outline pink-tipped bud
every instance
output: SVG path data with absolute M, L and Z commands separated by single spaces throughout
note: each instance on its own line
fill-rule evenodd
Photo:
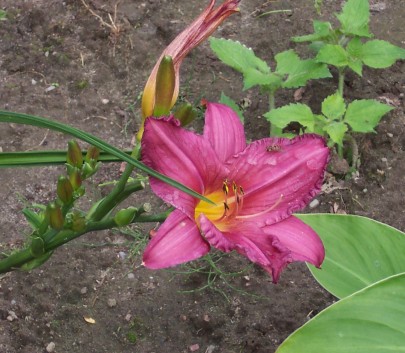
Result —
M 75 167 L 80 168 L 81 168 L 83 163 L 83 159 L 82 152 L 79 145 L 78 144 L 75 140 L 72 140 L 68 142 L 67 163 L 68 164 Z
M 49 224 L 53 229 L 58 230 L 62 229 L 64 224 L 64 219 L 60 206 L 53 202 L 52 202 L 48 204 L 47 208 L 47 212 L 49 219 Z
M 85 159 L 89 164 L 92 160 L 97 161 L 99 157 L 100 153 L 100 149 L 94 146 L 89 146 Z
M 78 168 L 74 167 L 75 168 L 70 168 L 69 173 L 69 180 L 72 186 L 75 191 L 79 189 L 82 184 L 82 179 L 81 172 Z
M 73 187 L 69 179 L 64 176 L 60 176 L 58 179 L 57 188 L 57 194 L 59 198 L 62 202 L 64 204 L 70 204 L 73 200 Z

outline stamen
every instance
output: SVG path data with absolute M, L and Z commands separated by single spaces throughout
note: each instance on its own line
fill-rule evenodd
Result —
M 234 217 L 237 219 L 247 219 L 257 217 L 267 213 L 271 211 L 277 207 L 280 203 L 282 200 L 284 195 L 282 193 L 278 199 L 275 204 L 261 212 L 254 214 L 250 215 L 238 216 Z

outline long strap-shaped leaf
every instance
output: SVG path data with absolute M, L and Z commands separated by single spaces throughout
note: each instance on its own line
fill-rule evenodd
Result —
M 107 143 L 101 139 L 84 131 L 78 129 L 61 123 L 40 117 L 20 113 L 4 111 L 0 111 L 0 122 L 30 125 L 53 130 L 68 134 L 99 148 L 104 151 L 109 153 L 134 166 L 140 170 L 192 196 L 210 203 L 212 204 L 213 202 L 193 190 L 162 174 L 150 168 L 141 162 L 135 159 L 113 146 Z
M 66 159 L 67 151 L 57 151 L 45 150 L 43 151 L 12 152 L 2 152 L 0 155 L 0 168 L 20 167 L 35 166 L 40 166 L 60 164 L 66 163 Z M 106 152 L 102 151 L 99 156 L 98 161 L 105 162 L 119 162 L 123 160 L 116 156 Z M 123 152 L 129 155 L 131 154 L 131 150 L 123 151 Z M 86 156 L 86 151 L 83 151 L 83 156 Z

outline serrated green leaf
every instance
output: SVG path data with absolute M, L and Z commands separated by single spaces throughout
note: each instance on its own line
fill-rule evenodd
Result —
M 332 26 L 330 22 L 326 22 L 315 20 L 314 19 L 313 24 L 314 33 L 307 35 L 292 37 L 292 41 L 296 42 L 317 41 L 322 40 L 326 40 L 331 36 L 333 32 L 332 30 Z
M 343 122 L 333 122 L 324 127 L 324 131 L 326 131 L 333 143 L 343 146 L 343 141 L 345 134 L 348 130 L 348 129 L 347 125 Z
M 320 114 L 314 114 L 315 122 L 313 131 L 308 130 L 305 132 L 310 132 L 318 134 L 322 136 L 325 136 L 325 132 L 324 128 L 329 122 L 327 118 L 324 115 Z
M 276 73 L 283 75 L 288 75 L 282 85 L 285 88 L 295 88 L 303 86 L 311 79 L 315 79 L 331 77 L 329 70 L 325 64 L 319 63 L 312 59 L 305 60 L 301 60 L 294 50 L 289 50 L 278 54 L 274 57 L 277 63 Z
M 336 93 L 327 97 L 326 97 L 322 103 L 322 112 L 325 116 L 331 120 L 339 120 L 344 114 L 346 110 L 346 106 L 345 102 L 343 98 L 339 93 Z
M 279 53 L 275 56 L 275 60 L 277 64 L 276 69 L 275 71 L 280 74 L 289 74 L 294 66 L 298 64 L 300 61 L 300 59 L 297 53 L 292 49 Z
M 339 45 L 325 44 L 319 51 L 316 57 L 316 61 L 323 63 L 329 64 L 337 67 L 341 67 L 348 66 L 349 61 L 348 57 L 348 53 L 346 51 L 342 46 Z
M 397 60 L 401 59 L 405 59 L 405 49 L 396 46 L 386 41 L 382 40 L 372 40 L 365 43 L 362 47 L 361 54 L 361 58 L 366 65 L 375 68 L 386 68 L 392 65 Z
M 363 45 L 359 37 L 354 37 L 347 45 L 346 50 L 349 56 L 348 61 L 348 66 L 356 73 L 360 76 L 362 76 L 362 65 L 363 67 L 362 58 L 362 53 Z
M 296 104 L 292 104 L 275 109 L 263 115 L 266 119 L 279 128 L 283 128 L 292 122 L 297 122 L 306 127 L 311 131 L 315 130 L 314 129 L 314 123 L 315 117 L 311 110 L 307 105 L 298 103 Z
M 348 0 L 345 4 L 343 8 L 341 13 L 336 15 L 341 24 L 341 29 L 344 34 L 355 35 L 363 37 L 369 37 L 373 36 L 369 32 L 369 21 L 370 17 L 369 0 Z
M 281 77 L 273 73 L 263 73 L 258 70 L 253 68 L 250 68 L 245 70 L 243 74 L 244 78 L 244 85 L 243 90 L 246 90 L 252 87 L 257 85 L 262 87 L 265 86 L 270 88 L 270 90 L 274 91 L 280 88 L 282 83 Z
M 393 353 L 405 352 L 405 331 L 404 327 L 405 307 L 405 272 L 394 276 L 389 277 L 337 302 L 324 310 L 288 337 L 277 350 L 276 353 Z
M 232 110 L 236 112 L 238 116 L 242 123 L 243 125 L 244 121 L 244 118 L 242 110 L 239 107 L 236 102 L 222 92 L 221 93 L 221 94 L 219 102 L 220 103 L 224 104 L 231 108 Z
M 346 113 L 344 120 L 355 132 L 361 132 L 365 133 L 370 132 L 374 132 L 374 129 L 378 124 L 383 115 L 384 115 L 393 109 L 393 107 L 387 105 L 379 102 L 375 100 L 368 99 L 366 100 L 356 100 L 349 104 L 347 108 Z
M 385 278 L 405 271 L 405 233 L 390 226 L 366 217 L 351 215 L 327 214 L 296 215 L 312 228 L 321 238 L 326 250 L 326 256 L 321 269 L 317 269 L 310 265 L 308 266 L 316 279 L 324 288 L 338 298 L 343 298 L 373 283 Z
M 242 73 L 249 69 L 254 69 L 260 72 L 265 73 L 269 73 L 270 69 L 267 64 L 267 63 L 262 60 L 256 56 L 252 49 L 248 48 L 244 45 L 239 42 L 227 39 L 219 39 L 212 37 L 209 40 L 212 51 L 213 50 L 220 60 L 234 69 Z

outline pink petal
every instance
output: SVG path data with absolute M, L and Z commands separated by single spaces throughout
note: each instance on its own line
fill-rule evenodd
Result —
M 321 240 L 314 230 L 296 217 L 291 216 L 282 221 L 263 228 L 263 229 L 266 234 L 270 234 L 277 237 L 282 245 L 290 250 L 292 259 L 295 261 L 304 261 L 309 262 L 319 268 L 325 258 L 325 252 L 323 244 Z
M 151 240 L 146 248 L 143 257 L 143 262 L 146 267 L 153 269 L 159 269 L 173 266 L 193 260 L 205 255 L 209 252 L 210 248 L 208 244 L 202 237 L 196 223 L 180 211 L 174 210 L 161 226 Z
M 228 166 L 232 171 L 228 178 L 243 187 L 245 193 L 242 210 L 239 215 L 248 217 L 267 213 L 266 225 L 277 222 L 287 217 L 296 211 L 305 207 L 308 203 L 320 190 L 324 176 L 325 169 L 329 158 L 329 151 L 323 139 L 316 135 L 307 134 L 295 138 L 291 140 L 282 138 L 269 138 L 256 141 L 249 145 L 242 153 L 230 159 Z
M 219 160 L 208 141 L 199 136 L 180 127 L 177 120 L 170 118 L 160 119 L 150 118 L 146 120 L 144 136 L 142 140 L 142 159 L 144 163 L 161 173 L 177 181 L 202 194 L 207 194 L 214 190 L 221 187 L 223 179 L 228 172 L 226 167 Z M 156 179 L 151 178 L 151 186 L 153 191 L 165 201 L 186 213 L 190 218 L 194 218 L 194 209 L 198 200 Z
M 232 156 L 244 150 L 246 146 L 246 142 L 243 125 L 235 112 L 230 108 L 225 105 L 221 104 L 206 102 L 207 107 L 205 117 L 204 137 L 210 142 L 221 162 L 225 162 Z
M 199 217 L 199 223 L 201 232 L 205 239 L 209 242 L 211 246 L 215 247 L 217 249 L 227 253 L 236 249 L 236 244 L 235 244 L 227 239 L 203 213 Z
M 201 232 L 209 243 L 214 247 L 222 251 L 227 252 L 234 250 L 245 256 L 251 261 L 261 266 L 272 275 L 273 282 L 276 283 L 283 268 L 289 263 L 293 261 L 289 250 L 283 244 L 279 242 L 278 238 L 271 234 L 266 234 L 253 222 L 235 222 L 230 224 L 229 231 L 220 232 L 203 214 L 199 218 Z

